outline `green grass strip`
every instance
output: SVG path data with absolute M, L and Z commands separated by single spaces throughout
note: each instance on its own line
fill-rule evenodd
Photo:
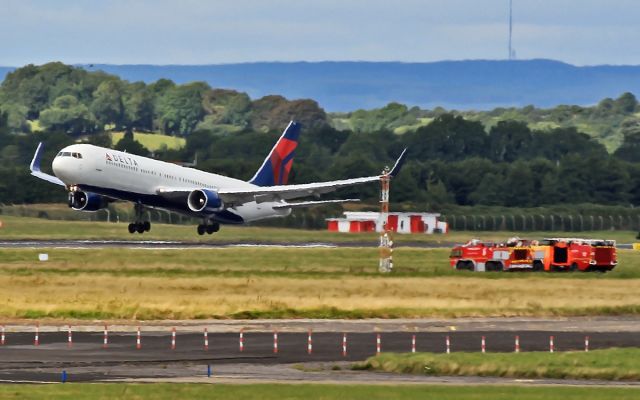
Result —
M 640 395 L 640 390 L 631 388 L 575 387 L 470 386 L 412 385 L 399 386 L 385 385 L 324 385 L 302 384 L 298 385 L 272 384 L 239 385 L 217 384 L 126 384 L 122 383 L 104 384 L 79 384 L 70 383 L 62 385 L 0 385 L 0 398 L 5 399 L 121 399 L 155 399 L 159 400 L 192 399 L 224 399 L 303 400 L 316 399 L 333 400 L 351 399 L 358 400 L 430 399 L 449 400 L 476 400 L 480 399 L 505 400 L 561 399 L 566 400 L 594 400 L 607 399 L 626 400 L 637 399 Z M 71 374 L 68 379 L 74 380 Z
M 444 376 L 487 376 L 517 378 L 587 379 L 610 380 L 640 380 L 640 349 L 633 348 L 619 349 L 618 348 L 585 352 L 562 352 L 558 353 L 538 352 L 514 353 L 472 353 L 458 352 L 450 354 L 419 353 L 413 354 L 398 354 L 386 353 L 370 358 L 361 364 L 356 364 L 353 368 L 392 372 Z

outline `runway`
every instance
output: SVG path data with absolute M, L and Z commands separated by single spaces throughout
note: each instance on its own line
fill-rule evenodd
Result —
M 380 378 L 390 382 L 441 383 L 451 378 L 418 377 L 350 370 L 350 364 L 376 354 L 376 342 L 379 334 L 381 352 L 410 352 L 413 334 L 416 340 L 416 351 L 445 352 L 446 336 L 450 338 L 451 352 L 463 351 L 480 352 L 481 337 L 485 335 L 487 352 L 513 352 L 515 335 L 519 335 L 520 351 L 549 351 L 549 336 L 554 336 L 555 351 L 584 351 L 584 338 L 589 335 L 589 349 L 617 347 L 640 347 L 640 337 L 635 319 L 602 320 L 604 329 L 598 329 L 598 322 L 585 319 L 536 321 L 521 319 L 501 328 L 498 318 L 475 322 L 471 319 L 455 325 L 445 321 L 422 321 L 419 329 L 403 329 L 397 321 L 386 325 L 377 321 L 347 321 L 331 330 L 322 328 L 324 324 L 306 321 L 281 321 L 275 324 L 261 323 L 221 322 L 221 327 L 195 321 L 190 325 L 180 325 L 175 337 L 175 349 L 171 348 L 171 326 L 145 325 L 141 332 L 140 350 L 136 346 L 136 326 L 110 326 L 106 349 L 101 326 L 80 326 L 72 328 L 72 346 L 68 345 L 67 326 L 43 326 L 39 328 L 38 346 L 35 345 L 35 326 L 6 326 L 5 344 L 0 347 L 0 382 L 60 382 L 62 370 L 67 372 L 69 381 L 156 380 L 195 381 L 206 378 L 207 366 L 212 368 L 213 378 L 233 382 L 265 381 L 380 382 Z M 496 378 L 457 378 L 453 381 L 496 384 Z M 338 328 L 345 328 L 347 339 L 347 355 L 343 356 L 343 334 Z M 209 326 L 208 346 L 205 350 L 203 326 Z M 274 353 L 274 329 L 278 330 L 278 352 Z M 312 329 L 312 351 L 308 351 L 308 328 Z M 239 332 L 243 325 L 243 347 L 241 351 Z M 556 329 L 536 330 L 537 325 Z M 480 329 L 490 324 L 493 329 Z M 531 381 L 537 385 L 546 382 Z M 591 325 L 591 330 L 581 328 Z
M 260 241 L 220 241 L 214 240 L 210 242 L 196 241 L 169 241 L 147 240 L 68 240 L 64 239 L 56 240 L 0 240 L 0 248 L 71 248 L 84 249 L 117 248 L 148 249 L 156 250 L 171 249 L 209 249 L 243 247 L 301 248 L 336 248 L 340 247 L 363 248 L 374 248 L 379 246 L 373 241 L 324 242 L 282 242 Z M 457 244 L 452 242 L 428 242 L 415 241 L 411 242 L 398 242 L 394 243 L 394 248 L 410 247 L 415 248 L 450 248 Z M 633 244 L 618 244 L 617 249 L 631 249 Z

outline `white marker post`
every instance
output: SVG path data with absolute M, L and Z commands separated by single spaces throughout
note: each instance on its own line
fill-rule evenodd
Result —
M 590 340 L 589 336 L 585 336 L 585 352 L 588 352 L 589 350 L 589 338 Z
M 174 327 L 172 328 L 171 343 L 171 350 L 175 350 L 176 348 L 176 328 Z
M 273 335 L 273 353 L 276 354 L 278 353 L 278 334 L 277 330 L 274 330 Z
M 520 344 L 519 337 L 517 334 L 515 337 L 515 352 L 518 353 L 520 352 Z
M 416 352 L 416 335 L 414 334 L 412 335 L 411 346 L 411 352 L 414 353 Z
M 312 353 L 312 331 L 310 328 L 308 331 L 308 348 L 307 346 L 308 354 L 311 355 Z
M 68 325 L 68 347 L 71 348 L 72 346 L 72 334 L 71 327 L 72 326 Z
M 446 353 L 449 354 L 450 354 L 450 338 L 447 334 L 446 339 Z
M 554 336 L 550 336 L 549 341 L 549 351 L 550 353 L 554 353 Z
M 136 349 L 141 349 L 141 333 L 140 326 L 138 326 L 137 329 L 136 345 Z
M 242 352 L 244 351 L 244 336 L 243 327 L 240 331 L 239 336 L 239 351 Z
M 0 345 L 5 345 L 5 327 L 3 324 L 1 327 L 1 334 L 0 341 Z
M 343 333 L 342 346 L 342 353 L 343 357 L 346 357 L 347 355 L 347 334 L 345 333 Z
M 35 346 L 39 346 L 39 321 L 36 325 L 35 332 L 34 344 Z
M 106 324 L 104 325 L 103 340 L 103 347 L 105 350 L 108 346 L 108 329 Z
M 381 352 L 381 335 L 379 334 L 377 334 L 376 341 L 376 355 L 379 355 Z
M 203 332 L 204 338 L 204 350 L 207 351 L 209 347 L 208 334 L 208 330 L 205 326 L 204 330 L 204 334 Z
M 484 353 L 486 352 L 486 343 L 485 336 L 482 336 L 481 341 L 481 352 Z

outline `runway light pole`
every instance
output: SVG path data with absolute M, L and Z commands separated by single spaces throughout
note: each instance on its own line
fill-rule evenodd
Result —
M 393 270 L 392 251 L 393 242 L 391 236 L 391 231 L 388 226 L 389 203 L 390 171 L 388 167 L 385 167 L 380 178 L 381 182 L 381 196 L 380 201 L 381 207 L 380 216 L 380 220 L 382 227 L 379 245 L 380 252 L 379 267 L 379 272 L 384 273 L 389 273 Z

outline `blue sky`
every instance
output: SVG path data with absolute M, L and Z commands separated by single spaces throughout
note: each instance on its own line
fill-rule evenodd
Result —
M 100 1 L 40 0 L 0 0 L 0 34 L 3 39 L 0 65 L 18 66 L 30 63 L 39 64 L 55 60 L 67 63 L 158 64 L 206 64 L 263 61 L 318 61 L 322 60 L 425 61 L 475 59 L 503 59 L 507 57 L 508 0 L 235 0 L 231 1 L 203 0 L 104 0 Z M 615 64 L 640 65 L 640 0 L 514 0 L 513 44 L 518 59 L 551 58 L 578 65 Z

